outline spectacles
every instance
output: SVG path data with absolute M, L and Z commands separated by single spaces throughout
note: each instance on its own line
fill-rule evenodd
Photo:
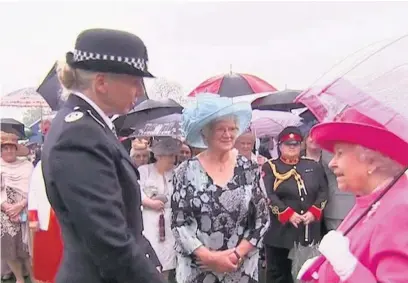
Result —
M 215 130 L 216 134 L 221 136 L 222 135 L 226 134 L 228 132 L 233 135 L 236 135 L 237 134 L 239 129 L 236 127 L 223 127 L 221 128 L 215 128 Z
M 285 145 L 288 146 L 300 146 L 301 142 L 297 141 L 286 141 L 282 143 Z

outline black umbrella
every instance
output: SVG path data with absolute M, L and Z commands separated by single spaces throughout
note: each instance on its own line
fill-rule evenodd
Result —
M 182 114 L 183 107 L 175 101 L 171 99 L 167 99 L 157 100 L 148 99 L 136 106 L 132 112 L 126 115 L 120 116 L 113 121 L 118 132 L 118 136 L 126 136 L 130 134 L 129 129 L 135 128 L 143 126 L 146 122 L 163 116 L 172 114 L 177 113 Z
M 170 137 L 168 136 L 175 137 L 182 137 L 181 123 L 182 119 L 182 114 L 175 113 L 173 114 L 164 116 L 159 118 L 153 119 L 148 121 L 142 125 L 133 128 L 134 132 L 130 137 L 164 137 L 162 136 Z
M 0 121 L 1 131 L 5 131 L 4 132 L 16 134 L 20 139 L 25 138 L 25 130 L 24 132 L 25 127 L 24 124 L 14 119 L 10 118 L 2 118 Z
M 299 95 L 303 91 L 299 90 L 293 90 L 288 89 L 280 91 L 273 92 L 268 95 L 254 100 L 251 104 L 253 109 L 266 110 L 285 111 L 289 111 L 292 109 L 302 108 L 305 107 L 302 103 L 295 103 L 294 101 Z
M 62 106 L 63 102 L 61 96 L 63 89 L 58 79 L 57 72 L 57 63 L 55 63 L 43 81 L 37 89 L 37 91 L 44 99 L 48 104 L 53 111 L 58 110 Z

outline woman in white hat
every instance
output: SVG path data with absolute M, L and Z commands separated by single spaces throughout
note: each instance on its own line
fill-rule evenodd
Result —
M 234 148 L 235 140 L 248 126 L 251 120 L 252 110 L 248 103 L 233 103 L 232 99 L 212 94 L 202 94 L 197 96 L 197 104 L 185 109 L 183 115 L 183 128 L 186 135 L 186 143 L 197 148 L 207 148 L 202 153 L 184 162 L 177 168 L 174 180 L 174 192 L 172 196 L 172 227 L 176 242 L 176 249 L 178 258 L 177 281 L 186 283 L 245 282 L 258 282 L 258 269 L 259 249 L 262 244 L 262 239 L 269 225 L 269 217 L 266 198 L 259 185 L 260 175 L 257 164 L 238 154 Z
M 150 242 L 158 257 L 162 266 L 162 273 L 168 281 L 169 271 L 176 268 L 176 257 L 174 249 L 174 238 L 171 232 L 171 217 L 170 198 L 173 191 L 172 181 L 176 158 L 180 151 L 182 145 L 181 141 L 169 137 L 158 140 L 154 140 L 151 149 L 156 160 L 154 163 L 143 165 L 138 168 L 140 175 L 141 195 L 142 193 L 143 214 L 144 234 Z

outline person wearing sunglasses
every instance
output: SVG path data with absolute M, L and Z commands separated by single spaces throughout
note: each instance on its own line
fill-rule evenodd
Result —
M 267 267 L 267 282 L 282 283 L 293 283 L 292 270 L 292 262 L 288 257 L 291 250 L 297 245 L 307 246 L 320 241 L 321 235 L 320 231 L 322 212 L 327 200 L 327 183 L 324 171 L 319 163 L 311 159 L 301 157 L 301 145 L 303 138 L 300 130 L 296 127 L 286 127 L 278 136 L 278 159 L 270 160 L 262 166 L 262 177 L 269 200 L 269 204 L 271 215 L 269 229 L 264 238 Z

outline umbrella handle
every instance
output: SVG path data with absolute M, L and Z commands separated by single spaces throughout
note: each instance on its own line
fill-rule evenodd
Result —
M 305 281 L 310 281 L 314 280 L 313 276 L 315 273 L 317 274 L 320 268 L 326 260 L 326 259 L 323 255 L 319 256 L 305 272 L 301 275 L 300 280 Z
M 394 185 L 405 173 L 408 169 L 408 167 L 404 167 L 404 169 L 398 174 L 397 174 L 394 178 L 383 191 L 372 203 L 352 224 L 344 233 L 345 237 L 355 226 L 357 224 L 362 220 L 373 207 L 373 205 L 379 201 Z M 309 281 L 313 280 L 313 275 L 318 272 L 323 263 L 327 260 L 326 259 L 323 255 L 320 255 L 303 274 L 302 274 L 300 279 L 304 281 Z
M 308 243 L 309 241 L 309 225 L 307 225 L 309 224 L 305 225 L 305 242 Z

